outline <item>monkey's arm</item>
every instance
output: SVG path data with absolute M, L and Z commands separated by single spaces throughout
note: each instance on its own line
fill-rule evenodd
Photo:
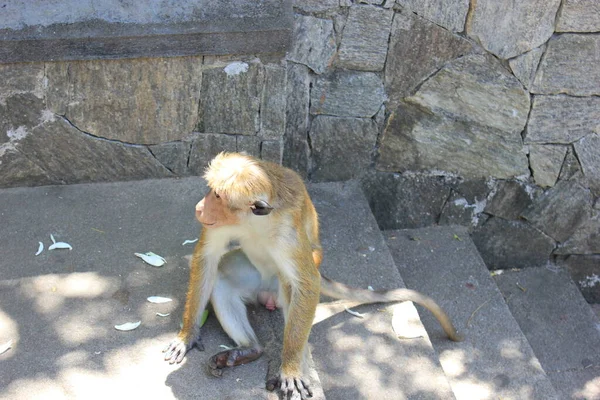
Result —
M 183 359 L 185 355 L 193 346 L 197 346 L 200 350 L 204 350 L 200 336 L 200 317 L 206 307 L 213 289 L 217 274 L 218 265 L 220 258 L 213 255 L 209 256 L 205 255 L 206 241 L 204 230 L 200 239 L 194 250 L 193 258 L 191 262 L 189 283 L 183 317 L 183 326 L 177 336 L 163 351 L 165 355 L 164 359 L 170 363 L 180 363 Z

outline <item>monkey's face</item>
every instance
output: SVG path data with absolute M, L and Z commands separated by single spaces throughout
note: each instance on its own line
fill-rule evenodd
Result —
M 223 226 L 239 224 L 239 216 L 230 208 L 228 199 L 211 189 L 210 191 L 196 206 L 196 219 L 206 228 L 215 228 Z

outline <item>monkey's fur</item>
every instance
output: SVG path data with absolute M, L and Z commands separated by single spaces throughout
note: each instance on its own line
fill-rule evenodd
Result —
M 210 299 L 222 327 L 239 347 L 221 352 L 211 358 L 209 365 L 215 375 L 220 375 L 222 368 L 243 364 L 257 359 L 263 351 L 247 318 L 245 304 L 256 301 L 267 293 L 277 296 L 276 304 L 282 308 L 285 319 L 281 368 L 279 378 L 266 383 L 269 390 L 278 388 L 287 396 L 297 393 L 302 399 L 312 396 L 308 383 L 303 377 L 306 347 L 320 293 L 335 298 L 357 301 L 362 303 L 412 301 L 425 307 L 433 313 L 450 339 L 456 341 L 462 340 L 446 313 L 430 298 L 412 290 L 404 289 L 377 292 L 352 288 L 322 276 L 318 270 L 322 257 L 317 213 L 300 176 L 288 168 L 238 153 L 221 153 L 210 164 L 205 175 L 210 191 L 196 206 L 196 217 L 204 227 L 193 254 L 182 328 L 178 335 L 165 349 L 165 361 L 181 362 L 189 349 L 195 345 L 202 349 L 198 326 L 199 318 Z M 227 251 L 232 240 L 238 242 L 241 250 Z

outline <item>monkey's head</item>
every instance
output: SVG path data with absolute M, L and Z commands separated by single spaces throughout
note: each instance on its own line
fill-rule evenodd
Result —
M 247 155 L 236 153 L 228 153 L 222 152 L 210 162 L 204 176 L 210 189 L 209 193 L 196 205 L 196 217 L 204 227 L 213 228 L 229 225 L 236 225 L 253 216 L 266 216 L 273 210 L 269 203 L 273 197 L 273 187 L 267 173 L 257 159 Z

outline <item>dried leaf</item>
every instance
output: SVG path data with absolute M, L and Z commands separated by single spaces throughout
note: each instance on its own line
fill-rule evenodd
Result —
M 60 249 L 67 249 L 72 250 L 72 246 L 69 244 L 65 242 L 54 242 L 50 247 L 49 245 L 49 250 Z
M 170 298 L 163 297 L 157 296 L 150 296 L 152 297 L 148 297 L 147 300 L 148 301 L 152 303 L 160 304 L 170 302 L 173 300 Z
M 138 322 L 130 322 L 119 325 L 115 325 L 114 328 L 120 331 L 129 331 L 133 330 L 137 328 L 141 325 L 141 321 L 136 321 Z
M 197 238 L 193 240 L 185 240 L 182 244 L 182 245 L 191 244 L 192 244 L 198 241 L 198 238 Z
M 156 267 L 160 267 L 164 265 L 167 261 L 162 257 L 152 252 L 148 252 L 146 253 L 134 253 L 136 256 L 140 258 L 145 262 L 151 265 Z
M 0 345 L 0 354 L 2 354 L 6 352 L 13 347 L 12 346 L 13 341 L 11 340 L 8 341 L 8 342 L 2 345 Z
M 42 242 L 39 242 L 39 245 L 38 250 L 35 254 L 36 257 L 38 255 L 41 254 L 44 249 L 44 246 Z

